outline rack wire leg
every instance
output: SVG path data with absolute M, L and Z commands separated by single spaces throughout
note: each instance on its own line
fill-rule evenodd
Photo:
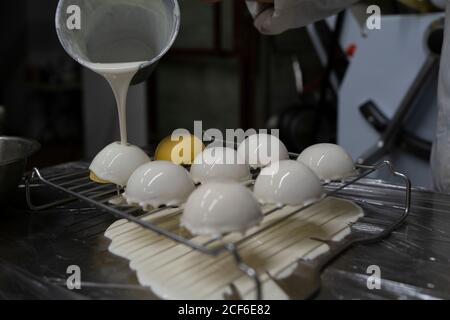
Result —
M 256 296 L 256 300 L 262 300 L 262 287 L 260 279 L 258 274 L 255 269 L 246 264 L 242 259 L 235 245 L 231 243 L 230 243 L 226 245 L 226 249 L 232 254 L 234 258 L 236 263 L 241 271 L 255 282 Z

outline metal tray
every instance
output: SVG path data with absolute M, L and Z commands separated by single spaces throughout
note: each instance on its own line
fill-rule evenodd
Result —
M 124 218 L 160 235 L 208 255 L 215 256 L 227 251 L 233 255 L 237 267 L 255 282 L 256 294 L 256 299 L 262 299 L 261 281 L 257 272 L 243 261 L 239 253 L 239 245 L 250 238 L 300 212 L 313 204 L 304 207 L 250 234 L 240 237 L 237 241 L 229 243 L 213 238 L 207 242 L 202 244 L 192 241 L 190 236 L 183 232 L 175 232 L 158 225 L 141 220 L 142 217 L 158 212 L 161 208 L 146 212 L 137 207 L 123 204 L 113 204 L 109 202 L 123 191 L 111 184 L 100 185 L 89 180 L 89 171 L 87 166 L 73 170 L 65 170 L 60 173 L 48 175 L 42 174 L 39 169 L 35 168 L 25 181 L 25 185 L 27 202 L 31 210 L 38 211 L 47 209 L 76 200 L 80 200 L 118 218 Z M 382 240 L 403 223 L 409 214 L 411 199 L 411 183 L 405 175 L 396 171 L 390 162 L 385 161 L 373 166 L 366 166 L 358 165 L 359 175 L 340 182 L 325 183 L 326 197 L 338 196 L 347 190 L 351 190 L 355 183 L 368 176 L 375 171 L 385 169 L 389 170 L 394 178 L 401 179 L 404 185 L 404 205 L 400 209 L 396 204 L 392 204 L 392 214 L 386 216 L 381 226 L 378 219 L 370 218 L 378 213 L 365 207 L 365 217 L 351 226 L 352 233 L 341 242 L 331 242 L 319 239 L 314 239 L 325 242 L 331 247 L 329 252 L 312 261 L 305 261 L 299 260 L 297 269 L 286 279 L 274 279 L 291 298 L 300 299 L 309 298 L 315 294 L 320 287 L 320 274 L 329 263 L 350 247 L 362 243 L 374 242 Z M 50 186 L 65 194 L 62 198 L 39 205 L 34 204 L 32 200 L 32 185 L 37 183 Z M 239 299 L 241 294 L 231 285 L 232 294 L 225 296 L 230 299 Z M 360 199 L 354 201 L 366 202 Z M 182 213 L 181 208 L 178 213 Z

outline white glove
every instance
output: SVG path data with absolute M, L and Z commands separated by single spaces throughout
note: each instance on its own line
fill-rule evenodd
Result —
M 443 9 L 445 9 L 446 4 L 447 0 L 431 0 L 431 3 L 438 8 Z
M 274 5 L 267 5 L 251 1 L 247 1 L 247 5 L 255 20 L 255 26 L 262 34 L 279 34 L 289 29 L 301 27 L 313 22 L 320 20 L 328 16 L 335 14 L 359 0 L 274 0 Z
M 446 12 L 444 38 L 444 42 L 442 50 L 439 76 L 438 83 L 438 119 L 436 129 L 435 139 L 433 145 L 431 161 L 432 174 L 436 190 L 450 194 L 450 5 L 447 5 Z

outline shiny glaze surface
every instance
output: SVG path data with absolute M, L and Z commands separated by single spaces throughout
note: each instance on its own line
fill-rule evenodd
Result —
M 265 204 L 290 205 L 294 205 L 309 204 L 319 199 L 323 196 L 324 192 L 319 179 L 314 172 L 305 165 L 297 161 L 291 160 L 285 160 L 273 163 L 269 166 L 263 169 L 255 182 L 254 193 L 256 197 L 260 202 Z
M 201 186 L 196 191 L 192 193 L 187 202 L 185 208 L 182 218 L 182 225 L 189 229 L 193 234 L 219 236 L 224 233 L 237 231 L 242 232 L 251 227 L 256 225 L 261 222 L 263 217 L 260 206 L 257 201 L 249 190 L 241 184 L 229 181 L 214 181 Z
M 355 168 L 354 163 L 350 155 L 341 147 L 335 144 L 323 143 L 311 146 L 307 148 L 299 155 L 298 160 L 308 166 L 318 175 L 321 180 L 329 181 L 342 179 L 355 174 Z
M 278 138 L 272 135 L 264 134 L 255 134 L 244 140 L 238 147 L 238 156 L 241 161 L 246 163 L 253 167 L 263 167 L 275 161 L 284 160 L 289 159 L 289 155 L 286 147 Z
M 158 207 L 162 205 L 178 205 L 184 202 L 195 189 L 195 185 L 189 173 L 184 168 L 169 161 L 154 161 L 143 165 L 136 170 L 129 179 L 124 195 L 128 203 L 133 204 L 137 204 L 144 208 L 149 207 Z
M 201 154 L 196 157 L 191 167 L 191 174 L 194 180 L 197 182 L 205 183 L 209 181 L 227 179 L 238 182 L 247 180 L 251 178 L 250 167 L 246 164 L 242 163 L 238 163 L 237 154 L 234 149 L 228 148 L 217 147 L 215 148 L 208 148 Z
M 92 162 L 89 168 L 97 177 L 103 180 L 114 183 L 121 186 L 125 186 L 132 173 L 140 166 L 150 161 L 150 159 L 146 153 L 139 148 L 135 146 L 127 144 L 122 144 L 118 142 L 114 142 L 107 146 L 101 151 L 97 155 Z

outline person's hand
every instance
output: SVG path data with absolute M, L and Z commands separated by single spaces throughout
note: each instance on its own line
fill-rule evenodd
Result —
M 249 1 L 253 1 L 261 3 L 272 3 L 275 1 L 273 0 L 246 0 Z M 203 2 L 212 3 L 220 2 L 223 0 L 202 0 Z

